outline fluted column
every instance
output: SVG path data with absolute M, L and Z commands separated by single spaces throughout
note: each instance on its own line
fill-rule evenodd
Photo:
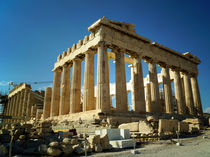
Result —
M 148 83 L 149 84 L 146 84 L 145 91 L 146 97 L 145 95 L 146 99 L 145 97 L 146 101 L 146 112 L 152 113 L 151 112 L 151 94 L 150 83 Z
M 32 91 L 30 91 L 28 95 L 27 105 L 26 114 L 27 119 L 30 119 L 31 117 L 31 109 L 34 104 L 34 95 Z
M 108 61 L 107 50 L 106 46 L 104 42 L 100 42 L 98 45 L 98 50 L 97 67 L 97 90 L 96 105 L 96 109 L 101 109 L 103 113 L 104 110 L 105 112 L 110 110 L 110 99 L 109 82 L 109 76 Z
M 52 90 L 52 88 L 51 87 L 47 87 L 45 91 L 44 103 L 43 112 L 43 118 L 44 120 L 49 117 L 50 117 L 51 102 Z
M 195 115 L 194 108 L 193 100 L 192 89 L 190 79 L 190 77 L 188 73 L 184 73 L 184 86 L 185 96 L 185 100 L 186 106 L 188 110 L 190 115 Z
M 141 57 L 136 57 L 134 58 L 133 69 L 133 99 L 134 99 L 133 104 L 133 110 L 139 112 L 145 113 L 146 111 L 145 97 L 144 88 L 143 76 L 142 69 Z
M 28 97 L 31 89 L 30 88 L 26 88 L 24 92 L 23 106 L 23 110 L 22 108 L 23 112 L 23 114 L 22 112 L 23 116 L 26 116 L 27 106 Z
M 200 95 L 199 87 L 197 79 L 197 77 L 195 74 L 192 78 L 191 76 L 192 91 L 193 95 L 193 99 L 194 105 L 198 115 L 201 116 L 203 115 L 202 105 Z
M 70 97 L 69 93 L 70 95 L 69 87 L 70 89 L 70 65 L 65 64 L 63 67 L 62 76 L 61 92 L 60 103 L 59 111 L 59 115 L 64 115 L 69 113 L 69 108 L 70 104 L 69 106 L 70 100 L 69 102 Z
M 18 117 L 18 115 L 20 104 L 21 92 L 18 92 L 17 95 L 16 104 L 15 102 L 15 107 L 14 116 Z
M 120 52 L 120 50 L 113 49 L 113 51 L 115 54 L 115 65 L 116 81 L 115 80 L 116 87 L 116 110 L 119 111 L 124 112 L 128 111 L 128 106 L 127 101 L 128 103 L 127 97 L 126 80 L 125 71 L 124 54 L 123 52 Z
M 174 82 L 175 96 L 177 104 L 177 110 L 178 114 L 185 114 L 185 107 L 184 98 L 182 86 L 181 81 L 180 72 L 176 70 L 174 72 Z
M 95 109 L 94 98 L 94 56 L 93 52 L 87 52 L 85 55 L 85 65 L 84 80 L 84 84 L 83 101 L 83 111 L 86 111 Z
M 174 113 L 174 108 L 172 98 L 172 92 L 170 78 L 169 72 L 169 68 L 167 66 L 163 66 L 162 69 L 163 86 L 164 91 L 165 107 L 166 114 L 167 113 L 171 114 Z
M 7 115 L 12 116 L 13 105 L 14 101 L 14 96 L 10 97 L 11 100 L 9 110 L 9 114 Z M 13 120 L 9 119 L 9 123 L 10 122 Z
M 149 77 L 150 81 L 151 97 L 151 112 L 154 113 L 161 113 L 161 107 L 160 103 L 159 88 L 157 74 L 156 64 L 152 61 L 151 61 L 147 64 L 149 64 Z
M 77 58 L 76 57 L 73 61 L 73 68 L 72 75 L 71 86 L 70 103 L 70 113 L 82 112 L 81 111 L 81 106 L 80 108 L 81 99 L 80 101 L 81 93 L 81 59 Z
M 22 117 L 23 115 L 23 103 L 25 90 L 24 88 L 21 92 L 20 90 L 20 98 L 18 112 L 18 117 Z
M 54 72 L 54 77 L 53 84 L 52 95 L 51 108 L 50 115 L 51 117 L 56 116 L 60 115 L 59 114 L 59 110 L 60 94 L 60 86 L 61 82 L 60 84 L 61 76 L 61 69 L 56 69 Z

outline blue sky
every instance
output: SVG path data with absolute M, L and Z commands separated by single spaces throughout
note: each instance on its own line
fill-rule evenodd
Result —
M 9 88 L 7 82 L 12 81 L 16 83 L 25 82 L 53 81 L 53 74 L 51 71 L 58 55 L 88 34 L 87 28 L 94 22 L 105 15 L 108 19 L 136 24 L 136 32 L 141 35 L 177 51 L 182 53 L 189 52 L 201 59 L 201 64 L 198 66 L 199 70 L 199 76 L 198 78 L 203 106 L 204 109 L 210 107 L 210 85 L 209 81 L 210 73 L 210 29 L 210 1 L 206 0 L 158 0 L 129 0 L 101 1 L 91 0 L 87 1 L 83 0 L 72 1 L 68 0 L 0 0 L 0 87 L 0 91 L 7 92 Z M 35 89 L 41 89 L 50 84 L 41 84 L 31 86 Z M 144 77 L 147 73 L 147 67 L 144 63 L 143 67 Z M 127 71 L 127 81 L 130 79 Z M 112 83 L 114 78 L 110 78 Z

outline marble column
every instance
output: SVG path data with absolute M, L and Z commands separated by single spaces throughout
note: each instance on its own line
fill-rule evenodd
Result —
M 28 96 L 30 92 L 31 89 L 30 88 L 26 88 L 24 92 L 23 106 L 23 110 L 22 108 L 23 112 L 23 116 L 25 117 L 26 116 L 27 106 Z
M 30 119 L 31 117 L 31 109 L 34 104 L 34 95 L 32 91 L 30 91 L 28 95 L 27 105 L 26 114 L 27 119 Z
M 177 104 L 177 113 L 180 114 L 185 114 L 185 107 L 184 98 L 182 86 L 181 81 L 180 72 L 176 70 L 174 72 L 174 84 L 175 96 Z
M 143 77 L 142 68 L 141 57 L 135 57 L 134 60 L 133 67 L 133 71 L 132 69 L 133 73 L 133 100 L 134 98 L 133 103 L 133 111 L 144 113 L 146 112 L 145 95 L 144 90 L 144 86 Z
M 110 111 L 110 99 L 109 82 L 109 73 L 108 64 L 107 48 L 104 42 L 100 42 L 98 45 L 97 69 L 97 86 L 96 109 L 100 109 L 103 112 Z
M 12 116 L 13 105 L 14 101 L 14 96 L 11 96 L 10 98 L 11 100 L 9 110 L 9 114 L 7 115 Z M 10 122 L 13 120 L 9 119 L 9 123 Z
M 81 99 L 81 59 L 77 58 L 76 57 L 73 61 L 73 68 L 72 75 L 71 86 L 70 103 L 70 113 L 74 113 L 81 112 L 81 105 L 80 107 Z
M 18 113 L 18 117 L 23 117 L 23 103 L 25 90 L 24 88 L 21 92 L 20 90 L 20 99 Z
M 16 104 L 15 102 L 15 107 L 14 116 L 17 117 L 18 117 L 18 113 L 20 105 L 20 102 L 21 92 L 18 92 L 17 95 Z M 17 121 L 17 120 L 16 119 L 16 121 Z
M 52 90 L 52 88 L 51 87 L 47 87 L 45 91 L 44 103 L 43 112 L 43 118 L 44 120 L 49 117 L 50 117 L 51 102 Z
M 116 110 L 122 112 L 124 112 L 128 111 L 128 106 L 127 101 L 128 103 L 126 84 L 125 66 L 124 57 L 124 53 L 119 50 L 113 49 L 113 51 L 115 54 L 115 72 L 116 82 L 115 80 L 116 88 Z
M 194 106 L 197 112 L 197 115 L 202 116 L 203 114 L 202 105 L 200 95 L 199 87 L 197 79 L 197 77 L 195 74 L 192 78 L 191 76 L 191 80 L 192 88 L 193 98 Z
M 149 78 L 150 82 L 151 96 L 151 112 L 154 113 L 161 113 L 161 107 L 160 103 L 159 88 L 157 74 L 156 64 L 152 61 L 151 61 L 147 64 L 149 64 Z
M 190 115 L 195 115 L 194 109 L 193 98 L 191 83 L 190 81 L 190 77 L 188 73 L 184 73 L 184 86 L 185 96 L 185 100 L 186 106 Z
M 70 100 L 69 101 L 70 97 L 70 91 L 69 93 L 70 89 L 69 90 L 70 86 L 70 65 L 65 64 L 63 67 L 62 76 L 61 91 L 60 104 L 59 111 L 59 115 L 64 115 L 69 113 L 69 108 L 70 104 L 69 106 Z
M 146 112 L 147 112 L 151 113 L 152 109 L 151 111 L 151 94 L 150 83 L 149 83 L 147 84 L 146 85 L 145 89 L 146 97 L 145 95 L 146 99 L 145 97 L 146 101 Z
M 173 100 L 172 93 L 171 84 L 169 72 L 169 68 L 167 66 L 163 66 L 162 69 L 163 86 L 164 93 L 165 105 L 165 109 L 166 113 L 173 114 L 174 112 L 173 102 L 172 98 Z
M 87 52 L 85 55 L 85 65 L 84 80 L 84 84 L 83 101 L 83 111 L 86 111 L 95 109 L 94 98 L 94 56 L 93 52 Z
M 51 108 L 50 115 L 51 117 L 56 116 L 60 115 L 59 114 L 59 110 L 60 94 L 60 86 L 61 82 L 60 84 L 61 76 L 61 69 L 56 69 L 54 72 L 54 77 L 53 84 L 52 95 Z

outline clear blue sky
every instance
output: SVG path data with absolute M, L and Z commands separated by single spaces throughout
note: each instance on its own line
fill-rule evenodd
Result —
M 7 91 L 9 87 L 5 84 L 9 81 L 14 81 L 15 83 L 41 81 L 53 81 L 53 74 L 51 71 L 58 55 L 71 46 L 79 40 L 84 38 L 84 36 L 89 34 L 87 28 L 94 22 L 105 15 L 108 19 L 136 24 L 136 29 L 137 33 L 150 39 L 182 53 L 188 51 L 202 60 L 199 66 L 199 75 L 198 79 L 202 98 L 203 108 L 210 107 L 210 69 L 210 5 L 210 1 L 206 0 L 144 0 L 110 0 L 103 1 L 95 0 L 83 1 L 79 0 L 75 1 L 65 0 L 0 0 L 0 91 Z M 33 85 L 33 89 L 40 89 L 49 84 L 41 84 L 39 85 Z M 146 67 L 144 64 L 144 75 L 146 75 Z

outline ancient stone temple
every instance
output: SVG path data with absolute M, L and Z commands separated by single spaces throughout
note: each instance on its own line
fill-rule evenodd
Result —
M 26 118 L 27 121 L 33 117 L 36 118 L 37 108 L 43 108 L 44 94 L 44 92 L 34 91 L 31 90 L 31 86 L 30 85 L 25 83 L 21 83 L 13 88 L 9 93 L 8 98 L 8 103 L 6 108 L 5 109 L 5 115 L 10 116 L 12 116 L 13 119 L 5 119 L 6 122 L 16 122 L 21 121 L 21 117 L 22 119 Z
M 53 69 L 54 75 L 53 88 L 46 88 L 43 115 L 43 119 L 61 119 L 65 118 L 73 120 L 79 118 L 84 119 L 99 118 L 114 119 L 120 121 L 127 122 L 144 118 L 146 114 L 154 114 L 201 116 L 202 114 L 202 108 L 197 78 L 198 74 L 198 64 L 200 64 L 200 60 L 188 52 L 183 54 L 175 51 L 169 48 L 159 44 L 137 34 L 134 28 L 134 24 L 112 21 L 103 17 L 91 25 L 88 29 L 91 33 L 89 36 L 85 36 L 83 40 L 79 40 L 79 42 L 59 55 Z M 116 88 L 115 87 L 116 108 L 112 107 L 110 99 L 109 64 L 109 59 L 115 60 L 115 80 Z M 125 68 L 125 63 L 131 64 L 131 74 L 132 110 L 128 111 L 128 103 Z M 143 79 L 142 66 L 142 59 L 148 64 L 148 77 Z M 159 88 L 159 84 L 163 84 L 163 91 L 164 103 L 161 107 Z M 85 61 L 84 76 L 82 80 L 81 76 L 81 61 Z M 94 55 L 97 55 L 97 68 L 94 68 Z M 172 89 L 174 89 L 176 103 L 173 105 Z M 81 80 L 85 81 L 82 95 L 81 93 Z M 162 69 L 161 74 L 157 74 L 157 65 Z M 97 78 L 96 90 L 94 90 L 94 79 Z M 94 76 L 94 71 L 97 71 L 97 77 Z M 171 87 L 173 81 L 174 87 Z

